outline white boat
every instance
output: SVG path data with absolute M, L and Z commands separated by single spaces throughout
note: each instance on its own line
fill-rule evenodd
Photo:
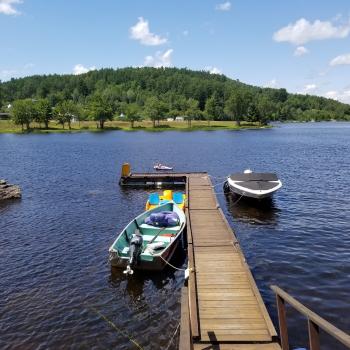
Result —
M 255 173 L 248 169 L 241 173 L 236 173 L 229 176 L 226 183 L 230 191 L 235 194 L 240 196 L 258 199 L 262 199 L 271 197 L 278 189 L 282 187 L 282 182 L 278 178 L 275 173 Z
M 160 163 L 156 164 L 155 164 L 153 168 L 156 170 L 173 170 L 173 167 L 171 167 L 164 165 Z

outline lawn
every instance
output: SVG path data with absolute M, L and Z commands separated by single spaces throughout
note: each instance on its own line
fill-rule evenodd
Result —
M 152 121 L 145 120 L 145 121 L 135 123 L 134 128 L 131 128 L 130 123 L 125 121 L 109 121 L 105 123 L 105 127 L 103 130 L 99 129 L 97 123 L 93 121 L 71 122 L 71 128 L 69 131 L 67 124 L 63 130 L 62 126 L 55 121 L 50 121 L 49 125 L 49 129 L 45 129 L 37 123 L 31 123 L 31 128 L 29 132 L 39 133 L 75 132 L 88 131 L 98 132 L 112 130 L 118 130 L 135 131 L 139 130 L 152 131 L 179 130 L 185 131 L 202 130 L 219 130 L 224 129 L 233 130 L 237 130 L 249 128 L 261 128 L 260 124 L 242 122 L 241 126 L 237 126 L 233 121 L 212 121 L 209 126 L 207 121 L 192 121 L 191 129 L 188 127 L 188 123 L 185 121 L 161 121 L 159 126 L 153 128 Z M 22 133 L 21 125 L 16 125 L 10 120 L 0 120 L 0 133 Z M 28 133 L 25 129 L 24 133 Z

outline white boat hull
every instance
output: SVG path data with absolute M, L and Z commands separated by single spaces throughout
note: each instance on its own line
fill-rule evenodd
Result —
M 233 176 L 227 177 L 227 183 L 231 192 L 237 195 L 250 198 L 261 199 L 270 198 L 276 191 L 282 187 L 282 182 L 277 178 L 271 181 L 263 179 L 250 179 L 255 175 L 253 172 L 253 175 L 249 174 L 238 174 L 238 180 Z M 246 175 L 247 179 L 243 179 Z

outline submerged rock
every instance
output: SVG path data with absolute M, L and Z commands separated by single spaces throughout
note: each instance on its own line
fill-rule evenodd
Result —
M 8 184 L 6 180 L 0 179 L 0 200 L 13 199 L 21 198 L 21 191 L 18 185 Z

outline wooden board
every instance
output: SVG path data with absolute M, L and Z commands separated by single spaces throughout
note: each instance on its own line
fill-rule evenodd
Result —
M 211 349 L 220 350 L 281 350 L 281 348 L 278 343 L 260 344 L 216 344 L 212 346 L 208 343 L 200 343 L 198 344 L 194 344 L 194 350 L 207 350 Z

